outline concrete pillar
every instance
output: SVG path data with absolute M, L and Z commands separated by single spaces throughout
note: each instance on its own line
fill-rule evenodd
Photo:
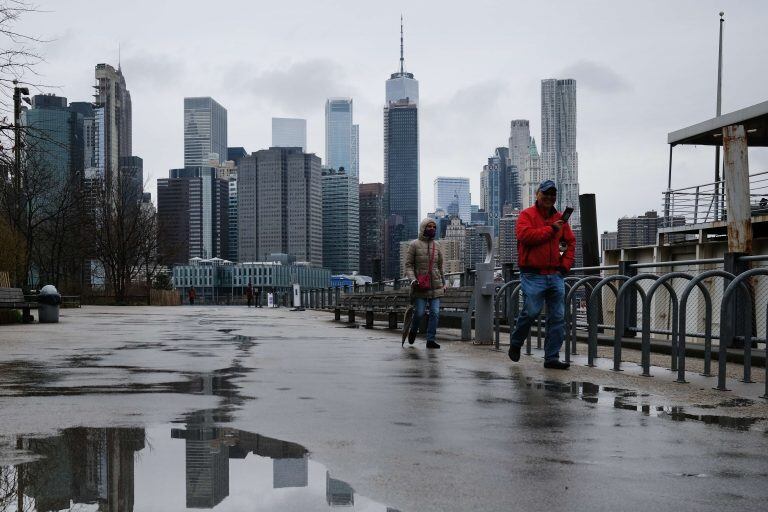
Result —
M 492 227 L 478 227 L 476 232 L 486 240 L 486 257 L 485 261 L 476 265 L 474 288 L 475 304 L 475 344 L 493 344 L 493 317 L 494 313 L 493 304 L 493 297 L 495 292 L 494 273 L 494 250 L 492 232 Z
M 732 125 L 723 128 L 724 166 L 723 166 L 725 182 L 727 206 L 727 220 L 728 252 L 752 253 L 752 236 L 748 155 L 748 149 L 746 133 L 743 125 Z

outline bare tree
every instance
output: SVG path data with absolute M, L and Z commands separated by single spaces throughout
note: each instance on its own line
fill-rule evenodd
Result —
M 95 257 L 103 269 L 106 283 L 115 297 L 116 303 L 125 303 L 130 285 L 137 282 L 138 278 L 145 277 L 147 283 L 151 283 L 151 279 L 157 268 L 157 215 L 152 204 L 142 203 L 142 193 L 140 185 L 135 182 L 134 177 L 119 168 L 112 183 L 106 183 L 100 180 L 91 182 L 86 193 L 91 200 L 92 208 L 86 200 L 92 224 L 90 231 L 93 235 L 93 249 Z

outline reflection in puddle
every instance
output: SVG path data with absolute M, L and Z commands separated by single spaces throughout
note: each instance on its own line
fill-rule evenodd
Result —
M 38 458 L 32 462 L 2 468 L 0 480 L 0 511 L 19 511 L 19 496 L 24 511 L 109 511 L 212 509 L 219 511 L 264 510 L 325 510 L 338 507 L 381 512 L 392 510 L 357 494 L 348 483 L 332 477 L 324 466 L 310 459 L 307 449 L 297 444 L 232 428 L 214 426 L 212 412 L 203 411 L 189 416 L 184 427 L 169 425 L 146 430 L 137 428 L 70 428 L 48 439 L 18 438 L 17 447 Z
M 565 383 L 554 381 L 535 381 L 529 378 L 526 387 L 540 389 L 551 392 L 569 395 L 589 403 L 596 404 L 600 402 L 608 403 L 612 402 L 614 408 L 641 412 L 645 415 L 667 418 L 676 421 L 696 421 L 739 430 L 749 430 L 754 428 L 761 430 L 760 425 L 767 419 L 762 417 L 749 417 L 712 414 L 704 411 L 718 407 L 747 407 L 754 404 L 753 400 L 743 399 L 730 399 L 713 406 L 705 405 L 697 405 L 687 408 L 677 406 L 655 405 L 650 401 L 651 397 L 645 394 L 640 395 L 636 392 L 631 390 L 609 386 L 601 386 L 588 382 L 575 382 Z

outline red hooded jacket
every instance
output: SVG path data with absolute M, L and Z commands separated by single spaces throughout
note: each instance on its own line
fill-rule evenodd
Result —
M 570 226 L 566 222 L 557 232 L 551 225 L 561 218 L 562 214 L 553 208 L 549 216 L 545 218 L 535 204 L 520 213 L 516 226 L 516 233 L 518 244 L 518 264 L 522 271 L 527 269 L 537 271 L 543 274 L 554 274 L 561 270 L 568 271 L 573 267 L 575 253 L 575 237 Z M 566 249 L 564 253 L 560 254 L 560 241 L 565 241 Z

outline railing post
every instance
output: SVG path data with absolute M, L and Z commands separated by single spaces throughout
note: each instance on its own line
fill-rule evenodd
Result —
M 629 327 L 637 323 L 637 294 L 631 289 L 624 297 L 621 305 L 617 304 L 616 307 L 623 307 L 624 314 L 623 317 L 623 325 L 614 327 L 621 330 L 623 337 L 636 337 L 636 332 Z M 623 275 L 631 278 L 637 274 L 637 269 L 631 267 L 638 262 L 630 259 L 625 261 L 619 261 L 619 267 L 618 271 L 619 275 Z
M 511 301 L 511 294 L 512 290 L 510 286 L 505 287 L 504 300 L 504 315 L 511 329 L 512 328 L 513 318 L 511 314 L 511 310 L 512 306 Z M 511 282 L 514 278 L 514 263 L 504 263 L 502 266 L 502 273 L 505 284 Z
M 726 340 L 720 338 L 719 343 L 725 343 L 728 348 L 744 348 L 743 336 L 750 327 L 746 325 L 745 312 L 746 307 L 752 308 L 751 297 L 745 297 L 741 289 L 735 291 L 735 295 L 730 303 L 727 317 L 729 318 L 733 329 L 730 331 L 733 337 Z M 736 276 L 749 270 L 749 263 L 739 259 L 747 254 L 736 252 L 729 252 L 724 254 L 724 270 Z M 729 282 L 724 280 L 723 286 L 723 290 L 727 289 Z M 750 284 L 748 279 L 744 284 L 749 288 Z
M 699 198 L 700 200 L 700 186 L 697 186 L 696 189 L 695 197 L 694 214 L 694 224 L 697 224 L 698 222 Z

